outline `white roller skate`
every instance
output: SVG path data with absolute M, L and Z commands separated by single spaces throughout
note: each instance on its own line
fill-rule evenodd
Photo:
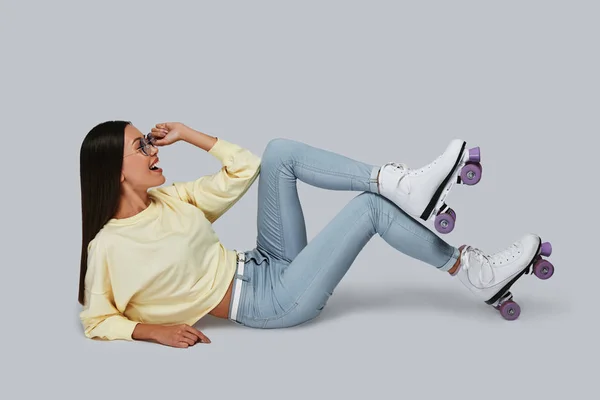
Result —
M 419 169 L 412 169 L 403 163 L 389 162 L 383 165 L 380 170 L 379 181 L 380 194 L 389 199 L 406 212 L 425 221 L 435 215 L 435 229 L 441 233 L 450 233 L 454 228 L 457 214 L 443 202 L 455 183 L 463 183 L 469 185 L 474 185 L 480 181 L 482 172 L 480 152 L 479 147 L 466 150 L 466 141 L 455 139 L 449 143 L 444 153 L 431 163 Z
M 539 279 L 548 279 L 553 275 L 554 269 L 553 265 L 541 256 L 551 256 L 552 248 L 549 242 L 542 243 L 540 237 L 534 234 L 526 234 L 520 240 L 515 242 L 507 248 L 494 254 L 485 254 L 480 250 L 470 246 L 465 246 L 461 251 L 459 268 L 453 275 L 458 277 L 461 282 L 473 293 L 487 304 L 497 309 L 506 320 L 516 320 L 520 314 L 520 306 L 512 300 L 512 294 L 508 289 L 524 274 L 533 272 Z

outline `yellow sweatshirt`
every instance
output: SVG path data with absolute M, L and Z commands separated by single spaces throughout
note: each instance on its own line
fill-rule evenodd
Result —
M 129 218 L 109 220 L 89 244 L 87 271 L 85 278 L 85 298 L 83 310 L 80 315 L 86 337 L 107 340 L 119 339 L 132 340 L 132 333 L 138 322 L 153 324 L 173 324 L 184 323 L 192 325 L 218 305 L 226 293 L 236 268 L 236 251 L 224 248 L 211 225 L 241 198 L 259 175 L 261 159 L 249 151 L 220 138 L 208 152 L 221 161 L 223 167 L 217 173 L 188 182 L 176 182 L 165 187 L 151 188 L 148 192 L 151 202 L 149 207 Z

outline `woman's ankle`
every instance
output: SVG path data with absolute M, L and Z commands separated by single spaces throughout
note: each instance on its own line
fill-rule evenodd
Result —
M 455 264 L 453 266 L 448 272 L 450 275 L 455 275 L 458 270 L 460 266 L 462 251 L 465 246 L 466 245 L 463 245 L 459 247 L 459 249 L 460 253 Z

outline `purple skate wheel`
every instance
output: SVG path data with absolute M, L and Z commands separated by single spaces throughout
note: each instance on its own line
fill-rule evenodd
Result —
M 450 233 L 454 229 L 455 223 L 455 217 L 445 212 L 436 216 L 435 223 L 435 227 L 438 232 L 445 234 Z
M 455 223 L 456 221 L 456 212 L 454 212 L 454 210 L 449 207 L 443 212 L 450 214 L 454 220 Z
M 519 305 L 515 302 L 511 300 L 509 300 L 500 305 L 499 309 L 500 313 L 504 319 L 509 320 L 516 320 L 519 316 L 521 311 Z
M 543 242 L 541 246 L 541 255 L 545 256 L 546 257 L 550 256 L 552 253 L 552 247 L 550 242 Z
M 481 159 L 480 151 L 480 147 L 476 147 L 469 150 L 469 161 L 473 162 L 474 163 L 480 163 Z
M 545 260 L 538 260 L 534 265 L 534 274 L 540 279 L 544 280 L 549 278 L 553 275 L 554 271 L 554 267 L 553 266 L 549 261 Z
M 482 173 L 482 168 L 480 164 L 466 164 L 461 171 L 461 178 L 464 184 L 469 185 L 475 185 L 480 181 Z

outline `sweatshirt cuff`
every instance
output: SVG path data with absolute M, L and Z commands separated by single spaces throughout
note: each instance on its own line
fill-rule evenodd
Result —
M 128 319 L 124 319 L 118 322 L 117 325 L 117 335 L 120 335 L 122 339 L 133 341 L 132 335 L 135 328 L 139 322 L 130 320 Z
M 136 326 L 139 322 L 130 320 L 119 316 L 112 316 L 102 322 L 97 328 L 90 331 L 86 330 L 85 335 L 89 338 L 99 337 L 103 339 L 113 340 L 118 339 L 133 341 L 132 335 Z

